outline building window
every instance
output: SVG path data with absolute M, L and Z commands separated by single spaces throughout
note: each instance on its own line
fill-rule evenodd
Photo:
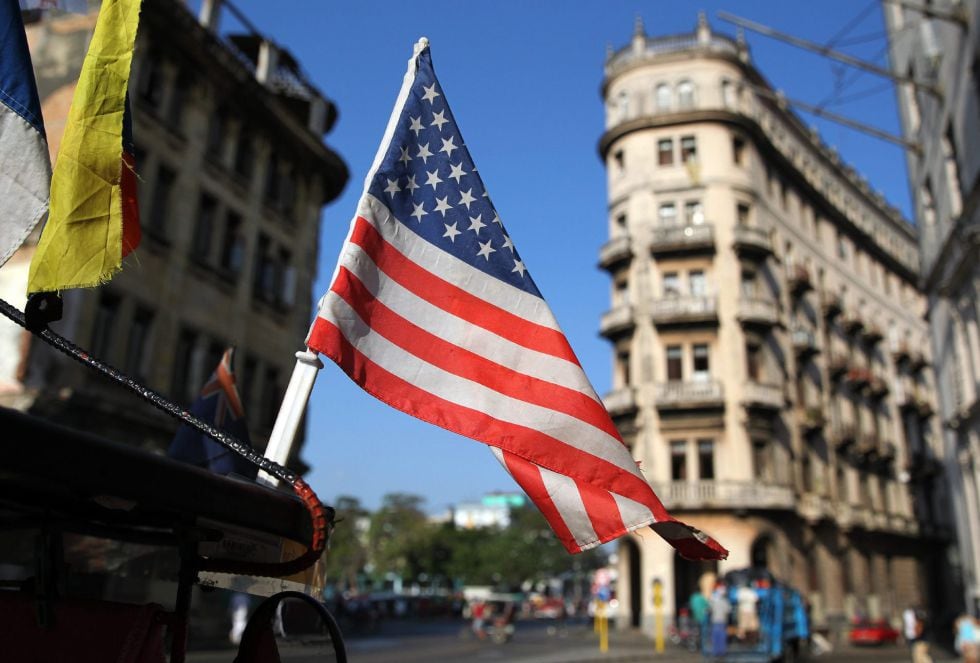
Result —
M 292 307 L 295 302 L 296 276 L 295 270 L 291 263 L 291 254 L 286 248 L 280 248 L 278 253 L 277 276 L 277 304 L 287 308 Z
M 655 95 L 656 99 L 656 107 L 659 112 L 666 112 L 671 110 L 672 100 L 672 96 L 670 86 L 666 84 L 661 84 L 656 87 Z
M 618 93 L 616 106 L 617 110 L 617 117 L 619 121 L 625 121 L 629 116 L 629 92 L 623 90 Z
M 261 419 L 263 427 L 271 429 L 274 425 L 280 406 L 280 400 L 282 396 L 280 392 L 279 377 L 279 369 L 272 367 L 266 367 L 263 384 L 262 404 L 263 410 Z
M 693 270 L 688 273 L 689 292 L 693 296 L 699 297 L 707 295 L 707 285 L 705 272 L 701 270 Z
M 627 216 L 625 213 L 621 213 L 615 216 L 615 220 L 617 228 L 623 231 L 627 230 Z
M 740 166 L 744 165 L 745 151 L 745 141 L 741 137 L 735 136 L 732 140 L 732 144 L 733 164 Z
M 663 274 L 663 293 L 664 297 L 677 297 L 680 293 L 680 284 L 678 272 L 667 272 Z
M 752 455 L 754 475 L 756 479 L 763 481 L 764 483 L 768 483 L 771 478 L 771 468 L 768 445 L 764 440 L 752 440 Z
M 952 126 L 948 125 L 941 142 L 941 148 L 944 161 L 946 185 L 948 190 L 948 195 L 950 206 L 950 219 L 956 219 L 962 212 L 962 195 L 960 185 L 956 149 L 953 134 Z
M 153 310 L 140 306 L 134 312 L 132 322 L 129 329 L 124 370 L 130 375 L 140 380 L 144 379 L 144 368 L 146 360 L 148 341 L 154 316 Z
M 936 222 L 936 215 L 935 200 L 930 179 L 926 179 L 921 190 L 922 217 L 924 226 L 933 226 Z
M 229 211 L 226 216 L 220 261 L 220 268 L 229 275 L 237 277 L 242 268 L 244 260 L 245 242 L 242 217 L 237 213 Z
M 813 483 L 811 459 L 808 454 L 804 453 L 801 462 L 802 488 L 804 493 L 809 493 L 813 492 Z
M 179 332 L 176 349 L 174 356 L 174 368 L 172 384 L 172 392 L 176 401 L 187 404 L 194 399 L 195 391 L 191 384 L 196 371 L 194 367 L 198 334 L 189 328 L 184 328 Z
M 625 169 L 625 156 L 623 150 L 617 150 L 613 155 L 613 162 L 615 173 L 618 175 L 624 173 Z
M 913 135 L 917 133 L 921 124 L 921 115 L 916 88 L 913 83 L 903 83 L 902 88 L 906 103 L 907 114 L 909 133 Z M 907 74 L 908 79 L 914 79 L 915 75 L 914 68 L 910 64 Z
M 254 355 L 250 354 L 246 354 L 241 375 L 241 379 L 236 381 L 237 383 L 241 401 L 246 414 L 251 413 L 250 402 L 256 397 L 255 384 L 258 374 L 258 361 Z
M 282 164 L 277 154 L 274 151 L 270 153 L 267 165 L 264 190 L 264 195 L 266 204 L 275 209 L 279 209 L 281 198 Z
M 256 255 L 254 264 L 253 283 L 253 294 L 256 298 L 270 303 L 274 302 L 275 282 L 275 267 L 270 238 L 260 232 L 256 246 Z
M 707 344 L 695 344 L 693 347 L 693 370 L 692 379 L 697 382 L 707 382 L 710 378 L 709 355 L 709 349 Z
M 160 239 L 166 239 L 166 229 L 176 176 L 173 170 L 161 164 L 157 170 L 157 175 L 153 192 L 152 202 L 147 221 L 147 234 Z
M 659 223 L 664 226 L 675 225 L 677 222 L 677 209 L 675 203 L 662 203 L 658 209 L 658 215 Z
M 751 209 L 749 205 L 745 203 L 738 203 L 736 207 L 736 221 L 739 226 L 748 226 L 750 223 L 750 217 Z
M 218 108 L 212 113 L 208 127 L 206 147 L 206 154 L 213 160 L 219 163 L 223 162 L 225 138 L 227 130 L 227 112 L 223 109 Z
M 746 297 L 751 298 L 756 295 L 756 286 L 757 280 L 755 270 L 741 270 L 741 294 Z
M 667 381 L 680 381 L 683 379 L 682 364 L 682 348 L 678 345 L 666 346 Z
M 185 69 L 178 73 L 171 96 L 167 112 L 167 121 L 174 130 L 179 133 L 182 127 L 184 110 L 187 106 L 187 100 L 193 84 L 192 77 Z
M 759 346 L 755 344 L 746 344 L 746 364 L 748 380 L 752 382 L 759 382 L 760 377 L 761 355 L 761 350 Z
M 846 237 L 838 229 L 837 234 L 837 250 L 838 258 L 845 263 L 848 259 L 848 249 Z
M 844 503 L 847 503 L 849 499 L 845 471 L 839 458 L 835 473 L 836 481 L 836 490 L 837 500 Z
M 141 71 L 137 91 L 140 99 L 145 102 L 154 111 L 159 110 L 163 99 L 165 81 L 163 67 L 163 62 L 158 53 L 149 53 L 141 60 Z
M 108 359 L 112 346 L 114 330 L 121 301 L 120 297 L 108 291 L 103 291 L 100 295 L 95 315 L 91 346 L 93 355 L 103 359 Z
M 727 108 L 735 108 L 737 104 L 737 91 L 734 83 L 728 79 L 723 79 L 721 83 L 722 104 Z
M 675 481 L 683 481 L 687 480 L 687 443 L 683 440 L 674 440 L 670 442 L 671 464 L 671 478 Z
M 200 198 L 191 254 L 194 259 L 205 264 L 209 261 L 212 241 L 218 208 L 218 201 L 212 196 L 203 192 Z
M 247 181 L 250 180 L 254 164 L 254 151 L 252 139 L 252 132 L 250 128 L 243 125 L 240 129 L 237 142 L 234 166 L 235 172 L 243 179 Z
M 702 203 L 699 201 L 686 201 L 684 207 L 685 221 L 687 225 L 701 225 L 704 221 L 704 215 Z
M 679 83 L 677 88 L 678 98 L 678 107 L 681 109 L 692 109 L 695 105 L 695 88 L 693 83 L 687 79 Z
M 698 457 L 698 467 L 699 479 L 704 480 L 715 480 L 714 449 L 714 441 L 709 439 L 700 439 L 697 441 Z
M 680 145 L 681 161 L 685 163 L 697 160 L 697 153 L 696 138 L 693 136 L 682 136 L 680 140 Z
M 625 387 L 628 387 L 631 383 L 630 358 L 630 352 L 618 352 L 616 356 L 618 370 L 621 381 L 620 384 Z
M 663 166 L 668 166 L 673 165 L 674 160 L 673 145 L 673 139 L 667 138 L 669 139 L 660 139 L 658 142 L 658 165 Z

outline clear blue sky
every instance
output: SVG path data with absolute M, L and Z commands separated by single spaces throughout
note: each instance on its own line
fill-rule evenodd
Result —
M 414 42 L 423 35 L 430 39 L 436 72 L 483 179 L 515 243 L 599 393 L 610 388 L 610 346 L 596 334 L 600 315 L 609 306 L 608 277 L 596 267 L 598 249 L 607 238 L 605 174 L 595 148 L 603 129 L 603 108 L 599 92 L 607 43 L 618 48 L 628 43 L 637 14 L 643 17 L 649 35 L 692 32 L 699 7 L 706 11 L 713 29 L 730 34 L 735 30 L 714 15 L 721 8 L 816 41 L 827 41 L 868 9 L 847 39 L 883 33 L 880 3 L 867 0 L 826 0 L 822 2 L 714 2 L 591 0 L 432 0 L 423 3 L 387 1 L 332 2 L 236 0 L 255 25 L 294 53 L 311 79 L 339 106 L 339 121 L 326 140 L 347 161 L 352 177 L 342 197 L 324 209 L 317 293 L 325 289 L 397 93 Z M 312 465 L 311 484 L 325 502 L 348 493 L 375 509 L 386 492 L 401 491 L 424 495 L 431 512 L 493 490 L 516 490 L 516 485 L 483 446 L 396 412 L 357 389 L 331 362 L 321 371 L 311 399 L 305 459 Z M 817 103 L 833 92 L 837 67 L 820 57 L 748 32 L 754 62 L 771 83 L 793 97 Z M 897 147 L 804 115 L 850 163 L 908 215 L 908 197 L 903 153 Z M 845 95 L 886 88 L 861 100 L 828 108 L 897 133 L 894 92 L 883 79 L 864 74 L 846 88 Z M 884 35 L 867 43 L 845 46 L 849 53 L 886 62 Z

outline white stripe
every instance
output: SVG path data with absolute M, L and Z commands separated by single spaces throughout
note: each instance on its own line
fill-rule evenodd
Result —
M 620 512 L 622 520 L 629 531 L 657 522 L 655 517 L 651 510 L 642 504 L 624 496 L 613 493 L 611 494 L 616 502 Z
M 538 465 L 543 483 L 560 515 L 568 528 L 572 533 L 580 547 L 589 547 L 597 542 L 598 538 L 590 519 L 575 481 L 569 477 L 549 470 Z
M 36 129 L 6 105 L 0 103 L 0 265 L 4 264 L 20 246 L 48 210 L 51 169 L 46 141 Z
M 439 278 L 456 285 L 473 282 L 478 276 L 483 287 L 479 292 L 469 291 L 472 295 L 533 323 L 555 330 L 561 331 L 552 312 L 543 299 L 495 278 L 486 278 L 487 274 L 430 243 L 397 221 L 383 202 L 366 193 L 361 200 L 358 211 L 381 235 L 401 253 Z M 346 260 L 346 246 L 342 262 Z
M 353 244 L 345 257 L 344 264 L 379 301 L 405 319 L 437 336 L 505 367 L 551 383 L 575 390 L 601 403 L 579 364 L 522 346 L 452 314 L 418 296 L 384 274 L 360 247 Z M 478 278 L 487 279 L 494 278 L 481 274 Z
M 629 452 L 618 440 L 590 424 L 569 415 L 504 395 L 476 382 L 457 376 L 427 362 L 388 341 L 363 322 L 358 315 L 342 298 L 331 291 L 324 298 L 325 307 L 321 312 L 322 317 L 336 325 L 348 341 L 369 359 L 385 370 L 412 384 L 418 388 L 457 405 L 482 412 L 500 421 L 531 428 L 562 442 L 573 448 L 605 460 L 642 479 Z

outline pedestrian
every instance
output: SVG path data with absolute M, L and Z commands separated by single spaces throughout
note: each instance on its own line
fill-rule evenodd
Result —
M 709 604 L 708 600 L 701 591 L 696 591 L 691 594 L 688 602 L 693 620 L 696 637 L 696 641 L 700 648 L 704 645 L 704 636 L 708 631 Z
M 927 638 L 927 615 L 925 611 L 920 608 L 914 610 L 914 638 L 912 644 L 912 659 L 913 663 L 933 663 L 929 650 L 929 644 Z
M 484 629 L 484 624 L 486 616 L 486 605 L 481 601 L 476 601 L 471 608 L 472 629 L 479 639 L 483 640 L 486 636 L 486 633 Z
M 732 609 L 724 584 L 719 582 L 716 586 L 710 600 L 711 632 L 711 653 L 713 657 L 720 658 L 725 655 L 727 648 L 727 632 L 729 617 Z
M 968 614 L 961 614 L 954 623 L 954 647 L 960 655 L 962 663 L 978 663 L 978 639 L 980 639 L 980 631 L 978 631 L 976 622 L 972 616 Z
M 757 610 L 759 598 L 754 588 L 746 584 L 738 588 L 736 593 L 737 607 L 737 637 L 741 640 L 749 639 L 754 641 L 759 629 L 759 620 Z

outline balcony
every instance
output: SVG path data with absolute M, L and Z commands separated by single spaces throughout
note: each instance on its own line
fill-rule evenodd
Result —
M 777 411 L 781 409 L 785 403 L 785 399 L 782 386 L 777 385 L 761 383 L 751 381 L 744 383 L 744 395 L 741 403 L 746 407 L 752 409 L 759 409 Z
M 653 485 L 655 491 L 668 509 L 686 510 L 715 509 L 737 510 L 760 509 L 794 510 L 796 506 L 794 492 L 788 487 L 761 483 L 757 481 L 674 481 L 657 483 Z
M 601 317 L 599 330 L 601 335 L 607 338 L 614 339 L 625 334 L 631 333 L 635 326 L 635 322 L 632 305 L 619 305 L 608 311 Z
M 721 383 L 714 381 L 671 381 L 656 385 L 655 402 L 658 410 L 683 409 L 712 408 L 724 407 L 723 391 Z
M 850 368 L 845 375 L 845 380 L 853 390 L 861 389 L 869 385 L 872 379 L 872 375 L 869 370 L 862 368 Z
M 814 332 L 810 329 L 804 328 L 796 328 L 792 330 L 791 337 L 792 347 L 799 358 L 806 358 L 818 354 L 820 351 Z
M 893 359 L 896 364 L 900 364 L 910 360 L 911 356 L 911 351 L 907 343 L 903 341 L 892 343 L 891 352 Z
M 877 325 L 870 323 L 864 327 L 861 333 L 862 338 L 867 345 L 872 345 L 876 344 L 882 340 L 883 335 L 880 329 Z
M 850 313 L 843 318 L 841 322 L 844 331 L 849 334 L 855 334 L 861 331 L 864 326 L 864 322 L 857 313 Z
M 599 255 L 599 266 L 608 271 L 612 271 L 621 265 L 630 261 L 633 256 L 631 244 L 631 240 L 629 236 L 614 237 L 601 247 Z
M 798 512 L 802 518 L 812 524 L 831 517 L 832 510 L 829 501 L 823 496 L 812 493 L 805 493 L 801 495 L 798 507 Z
M 734 229 L 734 238 L 733 247 L 739 256 L 748 258 L 763 259 L 772 254 L 772 245 L 769 232 L 761 228 L 743 225 L 737 225 Z
M 846 423 L 835 423 L 832 427 L 830 437 L 830 441 L 837 450 L 842 451 L 846 449 L 856 441 L 856 429 L 852 424 Z
M 849 360 L 844 354 L 833 354 L 828 363 L 828 367 L 829 373 L 832 379 L 837 379 L 848 371 Z
M 791 265 L 788 270 L 787 279 L 790 291 L 795 296 L 799 296 L 812 289 L 813 287 L 808 269 L 802 265 Z
M 854 452 L 868 460 L 877 455 L 879 443 L 877 433 L 860 433 L 854 446 Z
M 713 296 L 673 296 L 654 300 L 651 305 L 651 314 L 654 323 L 659 326 L 672 325 L 705 324 L 717 324 L 717 299 Z
M 889 387 L 887 381 L 877 374 L 873 373 L 868 386 L 870 396 L 875 399 L 883 399 L 889 392 Z
M 738 300 L 737 319 L 746 326 L 765 327 L 771 327 L 779 324 L 779 312 L 775 301 L 767 298 L 742 297 Z
M 809 434 L 814 433 L 822 429 L 826 423 L 826 419 L 821 408 L 817 407 L 807 407 L 799 416 L 799 422 L 805 434 Z
M 663 226 L 654 228 L 650 248 L 652 255 L 662 255 L 705 251 L 714 252 L 714 233 L 712 224 L 698 224 L 694 225 Z
M 843 310 L 843 303 L 841 298 L 839 295 L 831 293 L 823 293 L 821 301 L 821 307 L 824 315 L 827 320 L 834 320 Z
M 613 418 L 635 414 L 638 408 L 635 391 L 632 387 L 624 387 L 610 392 L 605 395 L 602 400 L 606 409 Z
M 836 522 L 839 527 L 843 529 L 849 529 L 855 524 L 856 516 L 854 508 L 848 502 L 839 502 L 834 510 L 836 518 Z

